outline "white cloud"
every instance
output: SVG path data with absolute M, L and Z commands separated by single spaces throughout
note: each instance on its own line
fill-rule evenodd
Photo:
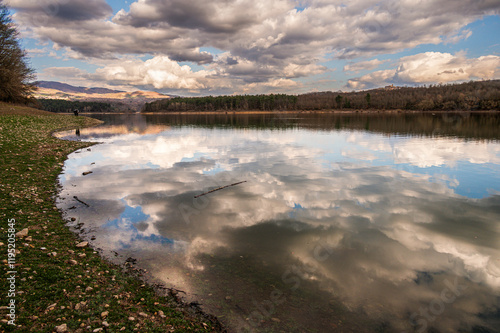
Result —
M 401 58 L 398 65 L 397 69 L 391 70 L 377 71 L 349 81 L 349 87 L 356 89 L 360 89 L 381 86 L 392 83 L 407 84 L 442 83 L 465 81 L 475 79 L 500 79 L 500 57 L 492 55 L 488 56 L 482 56 L 478 58 L 468 58 L 462 53 L 455 54 L 435 52 L 427 52 Z
M 181 66 L 176 62 L 171 60 L 165 56 L 158 56 L 146 61 L 134 60 L 130 60 L 123 62 L 117 62 L 96 70 L 94 77 L 119 85 L 151 86 L 157 89 L 180 89 L 193 90 L 206 88 L 203 81 L 210 73 L 206 71 L 193 72 L 191 68 L 187 65 Z
M 388 62 L 388 60 L 382 61 L 377 59 L 373 59 L 373 60 L 353 63 L 347 64 L 349 65 L 344 66 L 344 71 L 349 72 L 359 73 L 359 72 L 367 70 L 371 70 L 375 69 L 381 65 L 382 64 Z

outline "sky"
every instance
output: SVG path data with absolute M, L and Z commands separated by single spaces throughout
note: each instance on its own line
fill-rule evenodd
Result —
M 415 86 L 463 82 L 474 80 L 500 79 L 500 0 L 210 0 L 3 0 L 11 9 L 38 80 L 57 81 L 84 87 L 104 87 L 126 91 L 145 90 L 184 96 L 285 93 L 296 94 L 317 91 L 348 91 L 370 89 L 393 84 L 397 86 Z

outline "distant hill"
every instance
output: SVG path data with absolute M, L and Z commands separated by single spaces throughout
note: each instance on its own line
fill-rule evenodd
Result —
M 74 102 L 102 102 L 112 104 L 114 110 L 123 112 L 128 111 L 136 112 L 141 110 L 144 104 L 160 100 L 172 98 L 171 96 L 149 91 L 142 91 L 128 92 L 98 87 L 77 87 L 65 83 L 49 81 L 40 81 L 36 83 L 39 89 L 34 93 L 36 99 L 43 100 L 62 100 Z
M 95 88 L 77 87 L 67 84 L 58 82 L 50 81 L 41 81 L 34 83 L 40 88 L 44 88 L 58 90 L 63 92 L 72 93 L 98 94 L 122 93 L 124 91 L 113 90 L 105 88 Z

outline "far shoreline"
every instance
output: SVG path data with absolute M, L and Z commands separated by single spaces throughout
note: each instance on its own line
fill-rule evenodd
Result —
M 95 114 L 116 115 L 197 115 L 262 115 L 285 114 L 324 114 L 353 115 L 357 115 L 361 114 L 366 115 L 389 114 L 470 114 L 500 114 L 500 111 L 496 110 L 457 110 L 449 111 L 437 110 L 433 111 L 409 110 L 403 110 L 397 109 L 399 110 L 297 110 L 293 111 L 289 110 L 281 111 L 264 111 L 260 110 L 240 111 L 223 110 L 215 111 L 170 111 L 148 112 L 133 112 L 129 113 L 119 112 L 82 112 L 79 114 L 87 116 Z M 67 113 L 69 115 L 73 114 Z

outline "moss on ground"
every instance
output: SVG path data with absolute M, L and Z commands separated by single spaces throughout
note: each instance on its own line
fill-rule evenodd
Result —
M 55 197 L 57 193 L 57 178 L 69 153 L 87 147 L 91 143 L 62 141 L 50 135 L 56 130 L 91 126 L 100 123 L 95 119 L 54 114 L 25 107 L 0 103 L 0 257 L 2 264 L 0 283 L 1 315 L 0 332 L 53 332 L 57 330 L 71 332 L 218 332 L 223 330 L 216 320 L 179 303 L 173 298 L 161 296 L 150 286 L 118 267 L 101 258 L 91 247 L 76 247 L 80 240 L 66 226 L 61 213 L 55 206 Z M 9 267 L 8 257 L 9 233 L 9 222 L 14 220 L 16 232 L 28 228 L 28 235 L 17 235 L 15 244 L 16 248 L 15 266 Z M 15 326 L 8 324 L 8 301 L 15 300 Z M 16 297 L 9 295 L 10 282 L 7 278 L 15 275 Z M 18 273 L 9 274 L 10 270 Z

